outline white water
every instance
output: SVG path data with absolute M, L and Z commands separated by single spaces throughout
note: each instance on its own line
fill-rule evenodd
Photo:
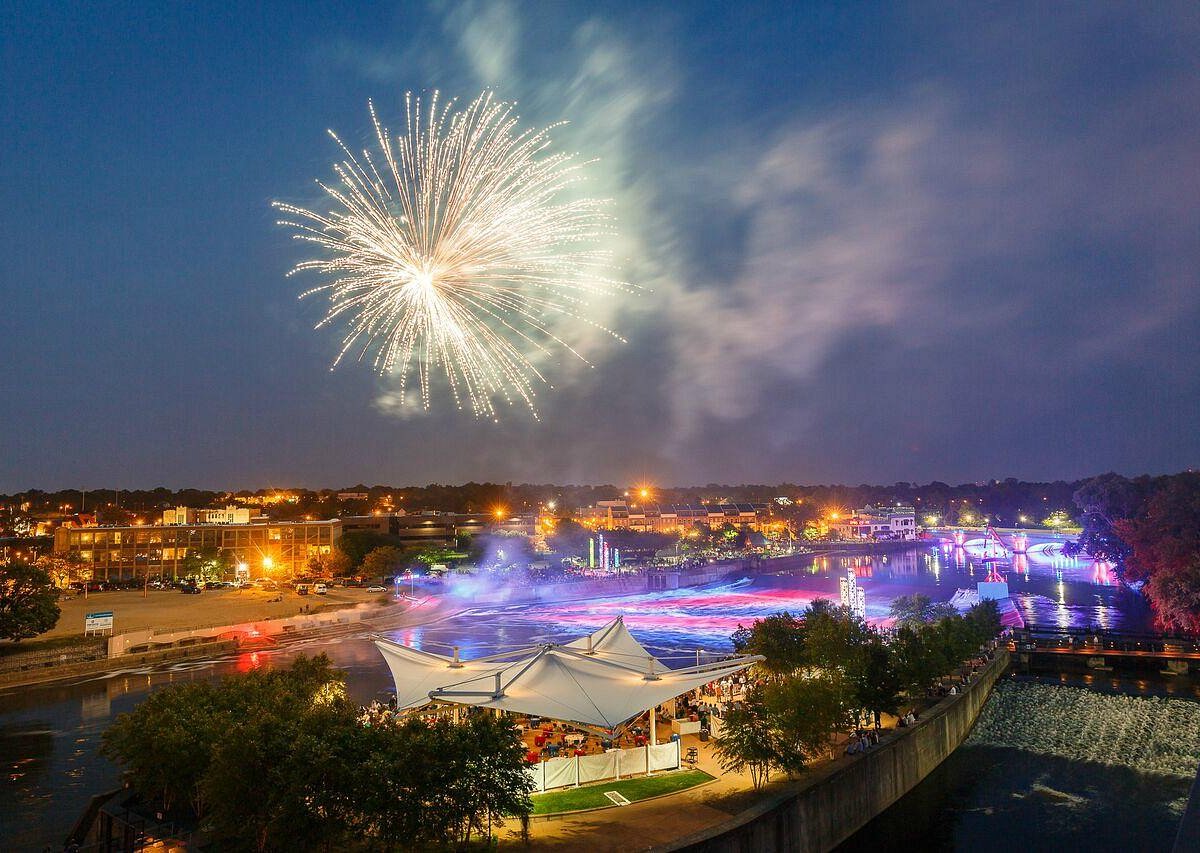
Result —
M 1193 779 L 1200 764 L 1200 703 L 1170 698 L 1105 695 L 1078 688 L 1006 681 L 997 687 L 966 743 L 972 745 L 1014 748 L 1037 754 L 1129 768 L 1138 772 Z

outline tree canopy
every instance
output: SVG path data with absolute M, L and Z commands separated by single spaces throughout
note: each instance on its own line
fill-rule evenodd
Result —
M 460 844 L 490 833 L 504 818 L 529 814 L 532 784 L 523 768 L 524 751 L 518 733 L 508 721 L 478 712 L 461 724 L 412 719 L 366 725 L 346 696 L 342 675 L 322 656 L 298 659 L 287 669 L 228 676 L 219 682 L 176 685 L 155 692 L 132 712 L 120 716 L 104 735 L 103 754 L 123 764 L 134 787 L 146 802 L 171 813 L 203 819 L 220 841 L 221 849 L 262 851 L 345 847 L 348 842 L 369 840 L 382 847 Z
M 862 710 L 877 721 L 882 713 L 897 713 L 903 690 L 920 697 L 930 685 L 978 652 L 981 645 L 999 634 L 1001 623 L 996 602 L 986 600 L 962 615 L 950 609 L 935 608 L 926 601 L 907 602 L 917 617 L 901 622 L 893 633 L 877 630 L 845 608 L 820 599 L 798 616 L 783 611 L 755 621 L 750 627 L 740 626 L 731 638 L 738 653 L 762 654 L 767 659 L 756 667 L 762 677 L 750 690 L 743 703 L 728 711 L 714 746 L 724 769 L 749 771 L 756 787 L 768 781 L 772 768 L 791 773 L 829 753 L 835 733 L 863 726 Z
M 43 567 L 19 561 L 14 561 L 0 567 L 0 638 L 15 641 L 34 637 L 52 629 L 57 623 L 61 612 L 57 602 L 57 592 L 48 571 Z

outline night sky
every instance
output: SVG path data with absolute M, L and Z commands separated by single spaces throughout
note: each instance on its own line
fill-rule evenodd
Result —
M 1128 474 L 1179 470 L 1200 462 L 1200 3 L 893 4 L 715 3 L 141 4 L 5 3 L 0 31 L 1 233 L 6 250 L 0 281 L 0 492 L 32 487 L 244 487 L 507 480 L 537 482 L 847 482 L 1070 478 L 1113 469 Z M 621 235 L 619 273 L 644 291 L 596 307 L 629 341 L 586 340 L 593 369 L 558 358 L 536 422 L 517 406 L 497 425 L 457 412 L 440 397 L 428 415 L 396 409 L 394 383 L 353 362 L 330 372 L 338 330 L 313 330 L 324 305 L 296 294 L 317 281 L 283 277 L 304 252 L 275 221 L 272 200 L 312 203 L 339 152 L 324 131 L 367 142 L 369 97 L 392 127 L 400 126 L 403 92 L 433 89 L 469 100 L 488 86 L 534 126 L 567 119 L 555 140 L 588 159 L 591 191 L 612 199 Z

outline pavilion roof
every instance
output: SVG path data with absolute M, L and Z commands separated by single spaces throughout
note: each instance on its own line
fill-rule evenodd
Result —
M 763 659 L 759 656 L 741 656 L 674 670 L 655 657 L 630 634 L 620 616 L 599 630 L 566 644 L 544 644 L 469 660 L 423 651 L 383 638 L 374 639 L 395 680 L 398 708 L 416 708 L 436 701 L 522 713 L 611 730 L 620 728 L 645 711 L 706 683 L 737 672 Z

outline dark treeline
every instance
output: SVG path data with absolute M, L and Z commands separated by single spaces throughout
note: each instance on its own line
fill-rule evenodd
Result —
M 36 489 L 0 496 L 0 518 L 23 513 L 34 515 L 61 511 L 63 507 L 111 516 L 116 520 L 127 513 L 149 513 L 176 504 L 196 507 L 217 506 L 236 498 L 268 497 L 283 491 L 297 499 L 269 504 L 268 513 L 275 518 L 330 516 L 372 511 L 384 503 L 410 511 L 491 512 L 498 508 L 514 513 L 535 509 L 551 501 L 563 513 L 601 501 L 627 497 L 633 502 L 688 503 L 729 501 L 770 503 L 778 514 L 803 521 L 833 508 L 848 509 L 879 503 L 915 505 L 921 515 L 935 515 L 954 524 L 964 512 L 987 517 L 999 524 L 1014 524 L 1025 514 L 1029 523 L 1038 523 L 1056 509 L 1074 515 L 1073 495 L 1085 481 L 1026 482 L 1012 479 L 954 485 L 936 481 L 924 484 L 902 482 L 889 485 L 712 484 L 686 487 L 649 487 L 649 495 L 643 499 L 640 486 L 470 483 L 459 485 L 392 486 L 356 484 L 333 489 L 267 489 L 234 492 L 191 489 L 109 489 L 44 491 Z M 367 494 L 367 498 L 338 499 L 338 493 Z M 792 505 L 776 504 L 775 498 L 788 498 Z

